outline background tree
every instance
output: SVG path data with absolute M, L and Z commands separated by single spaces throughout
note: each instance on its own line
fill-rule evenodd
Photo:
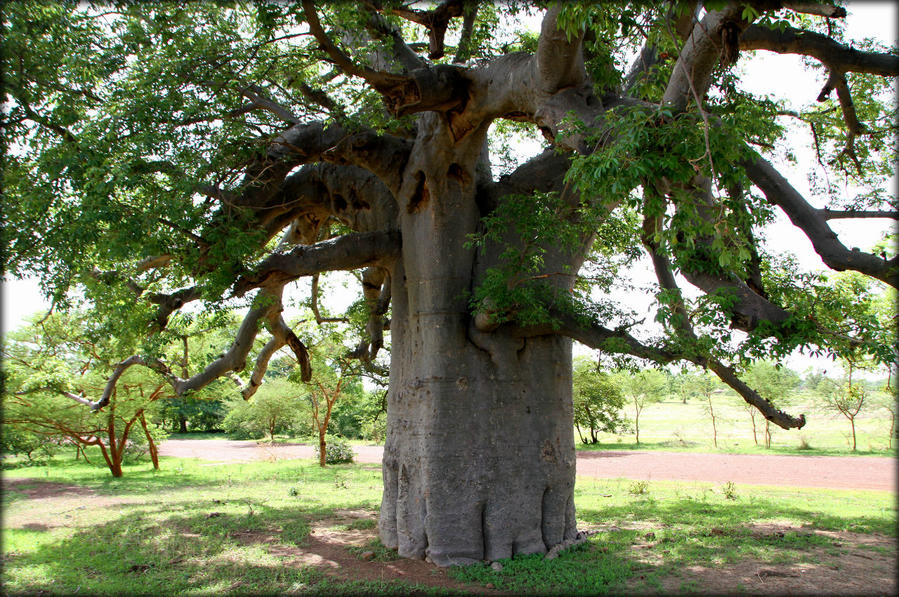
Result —
M 668 395 L 675 396 L 681 400 L 682 404 L 686 404 L 689 399 L 696 395 L 696 389 L 691 374 L 686 371 L 682 371 L 676 374 L 666 372 L 668 380 Z
M 865 404 L 869 394 L 863 384 L 851 381 L 851 376 L 838 380 L 828 379 L 823 385 L 825 386 L 822 396 L 824 406 L 839 413 L 849 421 L 851 430 L 851 450 L 856 452 L 856 434 L 855 419 Z
M 315 364 L 315 372 L 312 380 L 305 382 L 307 397 L 311 405 L 311 413 L 317 435 L 320 466 L 325 467 L 327 463 L 327 434 L 334 406 L 344 393 L 346 387 L 351 385 L 354 381 L 358 384 L 358 369 L 353 362 L 346 358 L 347 349 L 342 343 L 346 337 L 341 329 L 331 327 L 322 329 L 323 333 L 313 349 L 313 360 Z
M 241 397 L 234 397 L 229 404 L 229 411 L 223 422 L 224 429 L 233 436 L 239 438 L 259 438 L 268 435 L 269 441 L 273 443 L 277 434 L 293 431 L 298 428 L 308 428 L 301 422 L 310 418 L 311 413 L 307 403 L 306 390 L 290 382 L 284 378 L 269 380 L 253 397 L 246 401 Z
M 781 405 L 789 404 L 795 389 L 799 384 L 800 380 L 798 375 L 789 368 L 780 366 L 770 361 L 760 361 L 753 364 L 746 374 L 747 382 L 753 385 L 758 391 L 761 396 L 772 404 Z M 771 436 L 770 421 L 766 417 L 764 440 L 765 448 L 771 448 Z M 755 422 L 753 417 L 753 428 L 755 428 Z
M 717 420 L 712 399 L 713 395 L 723 391 L 719 382 L 713 375 L 706 371 L 704 371 L 692 376 L 690 380 L 696 394 L 702 396 L 704 403 L 704 409 L 709 416 L 712 424 L 713 436 L 713 445 L 717 449 Z M 755 429 L 753 419 L 753 429 Z
M 622 410 L 625 404 L 625 397 L 618 385 L 619 380 L 612 376 L 600 373 L 593 359 L 579 357 L 574 360 L 573 371 L 573 397 L 574 421 L 582 442 L 596 444 L 599 432 L 616 433 L 625 430 L 626 424 Z M 589 439 L 583 434 L 582 427 L 589 430 Z
M 146 370 L 126 371 L 120 368 L 115 357 L 121 347 L 91 329 L 91 322 L 82 316 L 53 314 L 5 336 L 2 349 L 4 369 L 3 408 L 3 424 L 17 430 L 13 433 L 40 437 L 46 443 L 67 439 L 81 446 L 98 446 L 113 477 L 122 477 L 122 465 L 135 432 L 143 435 L 154 468 L 160 468 L 156 444 L 162 433 L 147 423 L 147 414 L 161 397 L 167 396 L 168 384 Z M 108 392 L 107 403 L 103 409 L 97 407 L 104 392 Z M 110 387 L 106 379 L 114 377 L 115 383 Z
M 709 369 L 779 426 L 798 429 L 806 421 L 764 401 L 740 376 L 746 359 L 781 358 L 798 347 L 828 353 L 841 351 L 840 333 L 815 319 L 821 280 L 768 251 L 759 239 L 776 212 L 782 210 L 828 266 L 897 284 L 897 259 L 846 247 L 829 223 L 847 217 L 896 218 L 895 203 L 883 184 L 895 169 L 893 77 L 899 74 L 899 56 L 878 44 L 845 39 L 839 23 L 847 9 L 822 3 L 561 3 L 537 10 L 539 33 L 515 25 L 524 5 L 447 2 L 411 8 L 395 0 L 362 3 L 115 4 L 70 2 L 54 4 L 20 2 L 4 4 L 3 70 L 8 101 L 3 133 L 15 146 L 4 161 L 3 270 L 13 276 L 38 275 L 59 309 L 80 294 L 114 334 L 141 338 L 132 364 L 151 367 L 179 396 L 249 368 L 240 391 L 252 396 L 277 350 L 289 348 L 304 381 L 313 379 L 305 342 L 283 319 L 284 296 L 300 278 L 335 270 L 360 270 L 367 334 L 353 352 L 365 368 L 384 368 L 389 330 L 389 384 L 380 533 L 383 544 L 442 566 L 544 551 L 575 535 L 571 338 L 610 355 L 628 355 L 656 364 L 683 361 Z M 167 326 L 175 313 L 201 301 L 212 312 L 225 304 L 247 309 L 232 344 L 187 377 L 163 357 L 175 338 Z M 747 91 L 735 66 L 758 50 L 795 54 L 828 81 L 816 99 L 796 108 Z M 784 117 L 809 125 L 827 182 L 806 199 L 769 162 L 796 145 Z M 612 289 L 628 282 L 622 272 L 642 254 L 654 264 L 660 331 L 645 330 L 629 304 L 614 305 Z M 518 130 L 543 142 L 547 150 L 520 164 L 493 158 Z M 838 189 L 866 189 L 851 196 Z
M 628 397 L 634 408 L 634 424 L 636 444 L 640 444 L 639 431 L 639 418 L 644 408 L 650 404 L 662 401 L 666 395 L 667 387 L 665 375 L 660 371 L 653 369 L 646 369 L 635 373 L 619 372 L 618 374 L 624 394 Z
M 890 421 L 888 436 L 888 448 L 892 450 L 892 441 L 896 436 L 897 432 L 896 425 L 896 420 L 897 408 L 899 408 L 899 404 L 897 404 L 897 391 L 896 386 L 887 381 L 880 392 L 875 396 L 875 405 L 886 411 Z

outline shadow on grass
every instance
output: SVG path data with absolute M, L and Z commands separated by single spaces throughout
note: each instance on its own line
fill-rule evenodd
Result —
M 743 497 L 735 501 L 722 502 L 720 497 L 700 498 L 667 496 L 659 499 L 650 496 L 629 499 L 627 503 L 605 507 L 578 506 L 578 519 L 599 530 L 587 543 L 577 546 L 553 561 L 537 555 L 501 560 L 502 568 L 498 570 L 482 565 L 454 569 L 451 574 L 459 580 L 493 585 L 496 589 L 516 594 L 566 595 L 627 594 L 663 590 L 663 579 L 678 578 L 688 569 L 699 567 L 711 569 L 752 559 L 773 564 L 788 562 L 816 562 L 822 551 L 839 547 L 838 539 L 814 533 L 812 529 L 877 533 L 895 536 L 894 518 L 883 516 L 825 514 L 800 506 L 785 505 L 778 499 Z M 791 521 L 783 524 L 755 525 L 762 520 Z
M 347 581 L 329 577 L 326 572 L 337 569 L 332 553 L 342 547 L 327 546 L 331 551 L 320 551 L 321 541 L 310 535 L 311 523 L 334 514 L 334 508 L 271 507 L 262 499 L 241 499 L 230 503 L 208 499 L 123 507 L 124 513 L 114 520 L 86 527 L 63 539 L 43 542 L 26 554 L 12 552 L 5 557 L 3 576 L 7 594 L 49 594 L 146 595 L 197 593 L 279 594 L 290 593 L 341 595 L 381 593 L 392 594 L 447 594 L 441 589 L 397 581 Z M 347 549 L 345 558 L 352 559 L 356 557 Z M 35 529 L 21 529 L 22 534 Z

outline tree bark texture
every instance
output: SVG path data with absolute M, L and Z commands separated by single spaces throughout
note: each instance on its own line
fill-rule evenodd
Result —
M 391 324 L 392 342 L 387 433 L 383 465 L 384 490 L 379 527 L 382 541 L 403 556 L 423 558 L 443 566 L 506 558 L 518 553 L 542 553 L 576 534 L 573 498 L 575 467 L 571 386 L 571 343 L 566 337 L 550 336 L 522 339 L 498 330 L 486 335 L 475 328 L 467 301 L 476 281 L 477 254 L 462 241 L 476 231 L 480 215 L 473 197 L 476 162 L 484 139 L 482 131 L 454 144 L 449 129 L 436 118 L 424 117 L 400 193 L 400 216 L 404 248 L 391 273 L 393 305 Z

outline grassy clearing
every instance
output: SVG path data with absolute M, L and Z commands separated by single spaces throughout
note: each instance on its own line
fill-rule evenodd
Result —
M 54 458 L 50 465 L 4 471 L 3 516 L 3 585 L 7 594 L 49 593 L 209 595 L 215 593 L 274 593 L 333 594 L 384 593 L 450 594 L 450 589 L 392 580 L 343 580 L 327 575 L 320 563 L 304 560 L 322 528 L 329 532 L 370 533 L 362 544 L 338 546 L 347 557 L 394 565 L 395 554 L 376 542 L 374 521 L 381 493 L 380 468 L 370 465 L 339 465 L 322 470 L 312 461 L 285 461 L 213 466 L 200 461 L 164 458 L 161 471 L 152 471 L 147 464 L 128 466 L 124 478 L 113 479 L 104 468 Z M 655 481 L 636 488 L 634 481 L 579 478 L 575 495 L 580 527 L 599 531 L 586 543 L 549 562 L 535 555 L 504 561 L 501 572 L 481 565 L 451 570 L 450 576 L 473 587 L 491 584 L 497 589 L 517 593 L 592 594 L 658 587 L 661 579 L 679 574 L 686 565 L 715 566 L 751 557 L 770 563 L 814 561 L 822 549 L 840 552 L 840 543 L 810 530 L 845 531 L 896 536 L 896 504 L 892 493 L 868 491 L 827 491 Z M 65 484 L 66 492 L 39 500 L 28 495 L 50 483 Z M 768 522 L 793 530 L 777 533 L 758 530 Z M 363 514 L 352 519 L 339 516 L 346 510 Z
M 680 575 L 686 567 L 718 567 L 751 558 L 768 563 L 818 563 L 818 548 L 839 552 L 842 544 L 833 538 L 817 534 L 813 530 L 880 534 L 896 538 L 896 504 L 893 495 L 887 492 L 790 489 L 768 487 L 656 481 L 638 487 L 630 480 L 601 480 L 579 477 L 575 497 L 580 528 L 599 531 L 586 542 L 551 562 L 532 556 L 500 561 L 504 569 L 496 571 L 486 565 L 455 569 L 452 574 L 461 580 L 492 585 L 498 589 L 523 594 L 600 594 L 619 592 L 627 582 L 627 592 L 653 591 L 661 587 L 661 579 Z
M 756 414 L 756 445 L 753 435 L 750 415 L 735 396 L 724 393 L 712 396 L 718 431 L 718 449 L 713 448 L 711 420 L 702 401 L 694 398 L 684 404 L 678 400 L 668 400 L 646 406 L 640 417 L 640 445 L 635 443 L 634 434 L 618 434 L 600 433 L 598 445 L 585 445 L 577 440 L 577 447 L 581 450 L 633 449 L 678 451 L 808 455 L 896 456 L 896 440 L 893 449 L 888 449 L 889 417 L 885 410 L 863 410 L 856 421 L 858 451 L 850 452 L 851 441 L 849 421 L 839 414 L 821 410 L 819 406 L 808 398 L 798 399 L 785 409 L 791 413 L 806 413 L 807 423 L 801 430 L 785 430 L 771 425 L 772 447 L 764 449 L 764 422 L 760 414 Z M 627 414 L 633 418 L 632 409 L 624 408 Z
M 785 409 L 791 413 L 806 413 L 807 425 L 802 430 L 784 430 L 771 425 L 772 445 L 770 449 L 764 448 L 764 420 L 756 414 L 756 437 L 753 436 L 751 419 L 741 400 L 728 393 L 713 395 L 713 406 L 716 414 L 718 431 L 718 449 L 713 446 L 711 421 L 701 400 L 693 397 L 686 405 L 677 399 L 647 405 L 640 418 L 641 443 L 636 445 L 633 433 L 617 434 L 599 433 L 600 444 L 586 445 L 576 440 L 578 450 L 664 450 L 668 451 L 800 455 L 843 455 L 896 457 L 898 441 L 892 449 L 888 448 L 889 418 L 887 412 L 873 407 L 862 411 L 856 421 L 858 451 L 850 452 L 851 439 L 849 421 L 837 413 L 821 410 L 820 405 L 807 395 L 800 396 Z M 171 434 L 170 439 L 228 439 L 225 433 Z M 301 443 L 313 445 L 318 438 L 278 436 L 274 437 L 276 443 Z M 352 446 L 376 445 L 369 440 L 348 440 Z M 625 413 L 632 417 L 632 409 L 625 407 Z

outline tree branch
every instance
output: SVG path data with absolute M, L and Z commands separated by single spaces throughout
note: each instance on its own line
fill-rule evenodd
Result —
M 857 249 L 850 250 L 843 245 L 827 223 L 826 219 L 821 212 L 810 205 L 771 164 L 759 156 L 755 161 L 744 161 L 740 163 L 753 183 L 762 190 L 769 202 L 782 208 L 793 224 L 802 230 L 810 240 L 816 252 L 829 267 L 838 271 L 855 270 L 883 281 L 895 287 L 899 287 L 899 258 L 895 257 L 888 261 Z
M 829 3 L 799 0 L 785 0 L 782 4 L 784 8 L 797 12 L 830 18 L 844 18 L 847 14 L 845 8 L 841 6 L 837 6 Z
M 742 4 L 734 3 L 719 11 L 710 11 L 693 28 L 678 57 L 661 102 L 662 106 L 667 106 L 675 113 L 685 110 L 690 98 L 703 99 L 711 82 L 711 73 L 723 54 L 726 63 L 734 62 L 739 49 L 737 39 L 750 22 L 742 19 Z
M 739 39 L 740 50 L 754 50 L 761 49 L 783 54 L 799 54 L 815 58 L 832 70 L 843 73 L 848 72 L 858 72 L 886 76 L 899 76 L 899 56 L 895 55 L 858 50 L 840 43 L 823 34 L 792 28 L 787 28 L 781 31 L 758 25 L 753 25 L 745 29 Z
M 818 214 L 825 220 L 836 219 L 877 218 L 899 219 L 899 210 L 832 210 L 827 208 L 817 210 Z
M 370 16 L 369 20 L 366 24 L 366 28 L 373 34 L 379 37 L 386 37 L 391 40 L 393 54 L 396 60 L 408 71 L 427 67 L 427 63 L 416 54 L 405 42 L 400 31 L 380 15 L 377 11 L 371 4 L 366 2 L 364 5 L 368 9 Z
M 464 11 L 464 0 L 444 0 L 434 9 L 426 11 L 403 8 L 390 9 L 392 13 L 423 26 L 428 30 L 429 40 L 429 59 L 436 60 L 444 56 L 444 38 L 450 19 L 455 17 L 462 16 Z
M 563 88 L 579 86 L 586 78 L 583 57 L 583 30 L 570 37 L 558 27 L 558 16 L 564 6 L 557 4 L 547 10 L 543 19 L 534 64 L 536 75 L 536 83 L 540 92 L 547 94 L 552 94 Z
M 394 231 L 349 234 L 310 245 L 296 247 L 288 253 L 276 253 L 263 260 L 253 272 L 238 279 L 234 286 L 234 295 L 239 297 L 244 295 L 251 288 L 282 284 L 316 272 L 354 269 L 394 259 L 399 255 L 401 240 L 399 233 Z

